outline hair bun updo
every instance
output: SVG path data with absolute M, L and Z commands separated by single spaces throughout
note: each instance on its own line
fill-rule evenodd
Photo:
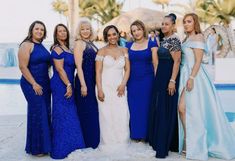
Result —
M 177 23 L 176 22 L 177 16 L 173 13 L 171 13 L 168 15 L 164 17 L 170 18 L 173 24 Z
M 176 21 L 177 17 L 174 13 L 170 13 L 169 16 L 172 17 L 173 20 Z

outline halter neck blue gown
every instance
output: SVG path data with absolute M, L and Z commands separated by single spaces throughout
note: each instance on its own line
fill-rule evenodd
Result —
M 22 76 L 20 82 L 21 87 L 28 104 L 27 117 L 27 128 L 26 149 L 25 147 L 26 152 L 33 155 L 44 154 L 51 152 L 51 130 L 50 125 L 51 125 L 50 121 L 51 109 L 51 98 L 50 81 L 48 71 L 50 64 L 50 54 L 44 46 L 40 43 L 34 43 L 33 51 L 30 55 L 28 67 L 29 70 L 35 80 L 43 89 L 43 95 L 40 96 L 35 94 L 31 84 Z
M 81 126 L 86 147 L 90 147 L 95 148 L 99 145 L 100 139 L 99 117 L 98 110 L 98 105 L 95 90 L 96 81 L 95 78 L 95 64 L 96 52 L 98 52 L 94 49 L 97 49 L 92 42 L 86 42 L 86 47 L 83 53 L 83 58 L 82 67 L 87 88 L 88 93 L 86 97 L 82 97 L 81 94 L 81 86 L 80 81 L 78 77 L 78 75 L 76 75 L 75 82 L 75 97 L 78 110 L 78 114 L 80 119 Z

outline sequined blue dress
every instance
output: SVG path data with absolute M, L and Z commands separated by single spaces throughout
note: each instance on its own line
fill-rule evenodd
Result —
M 33 51 L 30 55 L 28 67 L 29 70 L 35 80 L 43 89 L 43 95 L 40 96 L 35 94 L 31 84 L 22 76 L 20 82 L 21 88 L 27 101 L 27 128 L 26 149 L 25 147 L 26 152 L 33 155 L 42 154 L 46 154 L 51 152 L 51 129 L 50 125 L 51 125 L 50 121 L 51 107 L 51 98 L 50 81 L 48 73 L 48 69 L 50 65 L 50 54 L 44 46 L 40 43 L 34 43 Z
M 87 96 L 82 98 L 81 93 L 81 85 L 79 80 L 78 75 L 76 75 L 75 82 L 75 88 L 76 102 L 78 110 L 78 114 L 80 119 L 81 127 L 82 127 L 83 135 L 86 147 L 90 147 L 95 148 L 99 145 L 100 139 L 100 135 L 98 107 L 96 95 L 95 90 L 96 81 L 95 80 L 95 60 L 97 49 L 92 42 L 86 42 L 86 47 L 83 53 L 83 58 L 82 67 L 87 88 Z
M 56 70 L 53 62 L 53 76 L 51 79 L 52 101 L 52 148 L 51 157 L 54 159 L 61 159 L 65 158 L 68 154 L 77 149 L 84 148 L 85 146 L 79 119 L 77 113 L 77 108 L 75 104 L 74 93 L 69 99 L 64 96 L 66 92 L 66 86 L 61 79 L 58 72 Z M 73 82 L 74 84 L 74 78 L 75 64 L 73 55 L 69 52 L 65 51 L 58 55 L 56 51 L 52 50 L 51 55 L 51 59 L 64 59 L 64 69 L 71 84 L 74 89 Z

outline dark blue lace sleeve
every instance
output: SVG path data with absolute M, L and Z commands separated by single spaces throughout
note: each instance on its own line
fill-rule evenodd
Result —
M 174 37 L 170 39 L 169 40 L 169 45 L 170 43 L 169 50 L 171 52 L 176 52 L 181 50 L 181 41 L 178 39 L 180 38 Z

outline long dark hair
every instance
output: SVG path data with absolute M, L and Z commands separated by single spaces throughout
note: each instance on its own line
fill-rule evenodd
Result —
M 57 24 L 55 27 L 53 37 L 54 41 L 52 46 L 51 46 L 50 50 L 52 50 L 54 46 L 59 45 L 61 45 L 57 38 L 58 27 L 60 26 L 64 27 L 67 33 L 67 37 L 65 41 L 65 45 L 69 50 L 70 42 L 69 41 L 70 37 L 68 28 L 63 24 Z
M 40 43 L 46 38 L 47 34 L 46 26 L 45 25 L 42 21 L 37 20 L 33 22 L 30 26 L 28 31 L 28 35 L 20 44 L 20 46 L 23 42 L 30 41 L 28 42 L 33 42 L 32 38 L 33 36 L 33 30 L 36 24 L 39 24 L 43 26 L 44 28 L 44 34 L 41 40 L 40 39 Z
M 160 42 L 163 41 L 164 35 L 161 29 L 161 28 L 157 30 L 159 32 L 159 36 L 158 34 L 159 37 L 159 40 Z
M 120 44 L 120 38 L 119 31 L 117 27 L 113 25 L 110 25 L 106 27 L 105 28 L 103 31 L 103 38 L 106 43 L 108 42 L 108 31 L 113 28 L 117 33 L 119 38 L 118 43 L 119 46 Z

